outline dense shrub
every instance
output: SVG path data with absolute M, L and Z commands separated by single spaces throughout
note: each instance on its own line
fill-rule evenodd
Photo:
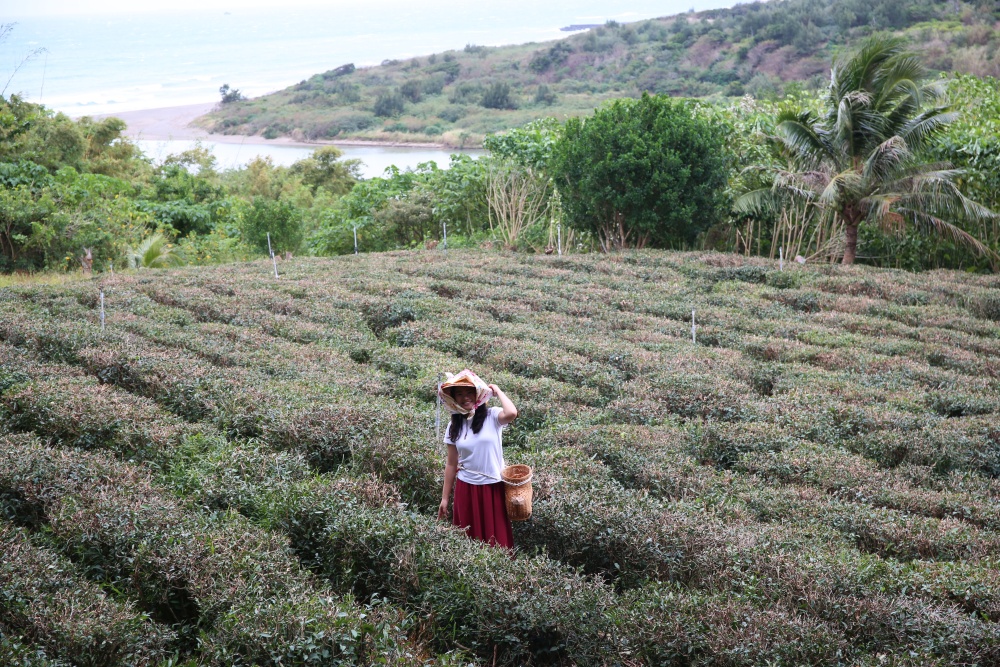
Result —
M 554 151 L 553 172 L 570 224 L 579 230 L 594 233 L 605 249 L 629 247 L 677 247 L 691 244 L 699 233 L 721 220 L 725 206 L 722 193 L 726 174 L 726 153 L 721 127 L 709 123 L 694 115 L 688 107 L 663 97 L 645 95 L 639 100 L 619 100 L 599 110 L 585 122 L 571 117 Z
M 245 240 L 262 252 L 272 250 L 276 253 L 297 252 L 305 236 L 300 212 L 288 202 L 274 201 L 259 197 L 254 199 L 251 207 L 244 213 L 241 228 Z M 267 239 L 270 234 L 270 243 Z
M 399 91 L 386 92 L 378 96 L 375 102 L 373 111 L 376 116 L 381 117 L 391 117 L 399 115 L 404 110 L 405 106 L 404 96 Z

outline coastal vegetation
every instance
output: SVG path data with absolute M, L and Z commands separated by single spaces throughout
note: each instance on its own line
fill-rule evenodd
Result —
M 340 150 L 327 146 L 290 167 L 278 167 L 266 159 L 258 159 L 243 168 L 219 171 L 210 152 L 200 147 L 169 158 L 155 166 L 122 134 L 126 125 L 116 117 L 98 121 L 85 117 L 76 121 L 14 96 L 0 100 L 0 272 L 66 271 L 76 268 L 105 272 L 145 263 L 132 261 L 155 246 L 158 254 L 193 263 L 210 263 L 245 259 L 266 248 L 266 234 L 269 229 L 283 251 L 297 252 L 316 217 L 357 182 L 356 164 L 340 159 Z
M 819 113 L 786 107 L 777 116 L 773 143 L 783 162 L 778 168 L 757 167 L 768 186 L 744 193 L 735 205 L 736 210 L 752 215 L 769 206 L 772 214 L 797 204 L 822 220 L 820 224 L 843 225 L 843 262 L 853 263 L 857 255 L 859 227 L 865 223 L 890 232 L 912 227 L 942 236 L 996 262 L 1000 257 L 953 221 L 962 220 L 976 229 L 997 220 L 1000 216 L 963 195 L 955 182 L 961 174 L 949 164 L 930 160 L 927 148 L 953 120 L 956 113 L 945 98 L 942 82 L 930 80 L 924 66 L 901 39 L 877 36 L 864 40 L 853 54 L 838 61 L 833 68 L 830 86 Z
M 748 94 L 761 101 L 826 87 L 830 63 L 843 48 L 874 32 L 896 32 L 916 48 L 930 71 L 1000 77 L 1000 29 L 1000 9 L 990 0 L 833 0 L 774 0 L 738 4 L 733 7 L 624 24 L 613 22 L 551 42 L 498 47 L 469 44 L 466 48 L 363 67 L 346 64 L 318 74 L 274 94 L 222 106 L 199 122 L 212 132 L 272 137 L 287 136 L 301 140 L 358 139 L 436 143 L 456 147 L 478 146 L 486 136 L 548 115 L 562 120 L 587 115 L 606 101 L 648 93 L 719 100 Z
M 629 247 L 700 248 L 807 261 L 856 261 L 913 269 L 945 267 L 979 271 L 996 269 L 1000 244 L 1000 138 L 1000 87 L 996 79 L 967 75 L 935 79 L 902 39 L 878 34 L 861 41 L 834 63 L 834 85 L 824 94 L 802 93 L 771 102 L 746 96 L 736 101 L 685 100 L 646 94 L 607 103 L 585 119 L 544 118 L 483 140 L 490 154 L 478 160 L 456 154 L 446 170 L 431 162 L 407 171 L 390 168 L 382 177 L 359 181 L 355 163 L 342 160 L 339 149 L 326 145 L 288 168 L 259 159 L 242 168 L 218 171 L 211 153 L 198 147 L 153 166 L 122 134 L 124 125 L 116 119 L 74 121 L 16 97 L 0 101 L 0 267 L 4 272 L 83 269 L 109 273 L 117 266 L 153 267 L 167 262 L 212 263 L 243 259 L 274 251 L 281 259 L 303 254 L 324 255 L 431 246 L 496 246 L 528 252 L 585 252 Z M 143 245 L 157 250 L 144 262 L 133 261 Z

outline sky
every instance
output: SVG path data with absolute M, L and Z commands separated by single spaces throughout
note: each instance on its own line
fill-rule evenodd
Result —
M 0 0 L 0 12 L 5 15 L 20 16 L 44 16 L 78 14 L 82 15 L 135 13 L 164 11 L 215 10 L 243 9 L 251 7 L 263 7 L 279 5 L 288 6 L 334 5 L 339 3 L 319 0 L 289 0 L 279 3 L 274 0 L 240 0 L 236 3 L 232 0 L 143 0 L 139 2 L 132 0 Z M 376 0 L 375 4 L 382 4 L 385 0 Z

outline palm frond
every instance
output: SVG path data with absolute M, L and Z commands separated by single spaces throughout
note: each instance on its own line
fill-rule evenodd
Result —
M 839 100 L 833 124 L 829 129 L 841 154 L 846 157 L 851 158 L 856 155 L 855 146 L 855 116 L 851 98 L 847 94 Z
M 881 34 L 875 34 L 862 41 L 859 48 L 839 61 L 838 82 L 838 87 L 842 86 L 844 90 L 871 90 L 875 87 L 886 62 L 905 53 L 906 43 L 902 38 Z
M 880 182 L 894 174 L 901 164 L 907 160 L 911 154 L 905 141 L 898 136 L 893 136 L 879 145 L 875 150 L 871 152 L 864 164 L 862 171 L 863 178 L 871 182 Z
M 919 208 L 935 214 L 944 215 L 950 218 L 976 224 L 990 222 L 1000 219 L 1000 215 L 987 207 L 966 197 L 954 184 L 946 181 L 936 183 L 933 189 L 900 195 L 900 204 L 912 208 Z
M 907 144 L 914 153 L 926 145 L 931 138 L 941 133 L 946 127 L 957 119 L 959 113 L 950 111 L 947 107 L 937 107 L 927 110 L 916 116 L 902 122 L 898 134 Z
M 165 268 L 171 266 L 176 266 L 184 263 L 184 258 L 182 254 L 170 245 L 168 240 L 162 233 L 157 233 L 145 239 L 134 249 L 129 253 L 128 260 L 131 268 Z
M 778 209 L 777 200 L 771 188 L 760 188 L 742 194 L 733 201 L 732 207 L 735 212 L 742 215 L 752 216 Z
M 832 157 L 824 139 L 816 130 L 814 126 L 809 124 L 810 116 L 806 114 L 798 117 L 781 120 L 777 126 L 778 139 L 794 159 L 807 164 L 814 164 L 822 159 Z
M 911 53 L 900 50 L 883 62 L 884 66 L 880 69 L 876 86 L 878 93 L 876 105 L 884 109 L 907 100 L 918 107 L 924 103 L 923 89 L 920 83 L 927 78 L 927 71 L 921 60 Z
M 883 180 L 879 187 L 880 191 L 907 192 L 918 192 L 928 184 L 937 181 L 945 181 L 952 182 L 963 174 L 963 170 L 955 169 L 948 163 L 926 163 L 915 159 L 905 161 L 899 164 L 896 169 Z
M 942 237 L 947 238 L 981 256 L 989 258 L 994 262 L 1000 261 L 1000 256 L 978 239 L 959 227 L 925 211 L 917 209 L 901 208 L 898 212 L 904 216 L 918 229 L 926 233 L 934 233 Z
M 862 176 L 852 169 L 847 169 L 831 176 L 819 196 L 819 201 L 826 205 L 832 205 L 835 210 L 839 210 L 847 199 L 853 198 L 853 194 L 858 192 Z

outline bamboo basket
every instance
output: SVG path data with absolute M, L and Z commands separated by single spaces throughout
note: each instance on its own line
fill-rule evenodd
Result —
M 505 485 L 505 501 L 508 517 L 513 522 L 527 521 L 530 517 L 532 512 L 532 500 L 533 494 L 531 483 L 533 473 L 529 465 L 513 465 L 505 467 L 501 475 Z

